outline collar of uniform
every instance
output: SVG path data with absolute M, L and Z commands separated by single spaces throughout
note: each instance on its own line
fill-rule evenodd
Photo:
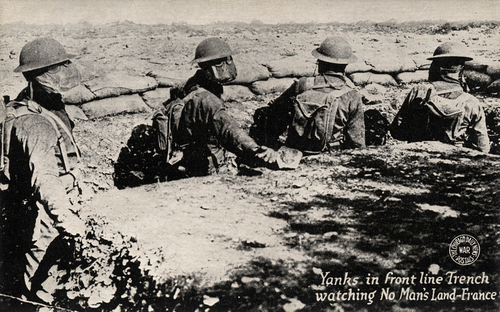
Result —
M 185 96 L 201 87 L 212 93 L 220 98 L 223 92 L 223 86 L 217 82 L 214 82 L 209 79 L 204 71 L 200 69 L 195 74 L 193 77 L 189 78 L 184 87 L 183 86 L 184 96 Z
M 431 83 L 434 87 L 441 97 L 444 97 L 450 99 L 454 99 L 458 97 L 462 94 L 465 93 L 458 82 L 436 81 L 432 81 Z M 450 92 L 444 92 L 442 91 L 447 91 L 445 90 L 450 90 Z
M 315 77 L 315 80 L 313 89 L 330 88 L 337 89 L 341 89 L 346 83 L 345 75 L 342 73 L 334 72 L 330 71 L 330 72 L 323 73 Z

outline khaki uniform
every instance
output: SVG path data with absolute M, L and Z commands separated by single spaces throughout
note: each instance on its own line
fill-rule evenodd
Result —
M 259 143 L 272 146 L 284 132 L 288 130 L 285 145 L 305 152 L 316 153 L 337 145 L 347 148 L 365 147 L 365 136 L 364 113 L 361 96 L 352 88 L 352 84 L 344 75 L 333 73 L 327 73 L 314 77 L 304 77 L 295 83 L 279 97 L 264 108 L 256 112 L 254 125 L 252 126 L 251 133 Z
M 71 228 L 82 224 L 75 224 L 82 222 L 75 214 L 73 205 L 70 198 L 79 194 L 78 180 L 79 153 L 71 138 L 66 134 L 68 129 L 72 137 L 73 124 L 64 109 L 55 110 L 48 113 L 57 116 L 62 124 L 51 122 L 48 118 L 37 112 L 41 107 L 36 103 L 17 98 L 29 104 L 22 109 L 28 109 L 35 113 L 22 114 L 13 121 L 10 138 L 9 160 L 9 171 L 10 181 L 5 202 L 7 230 L 9 249 L 12 257 L 9 261 L 17 261 L 14 265 L 24 262 L 24 281 L 28 292 L 48 302 L 52 300 L 52 293 L 55 289 L 55 277 L 49 278 L 48 273 L 60 257 L 68 243 L 63 242 L 63 233 L 72 233 Z M 19 260 L 22 253 L 25 253 L 24 260 Z
M 183 150 L 183 159 L 181 163 L 192 175 L 205 175 L 217 170 L 225 162 L 226 150 L 242 158 L 252 158 L 259 151 L 260 147 L 228 114 L 220 97 L 222 93 L 222 85 L 215 83 L 210 83 L 204 76 L 204 72 L 200 70 L 182 86 L 173 92 L 173 96 L 182 99 L 184 103 L 174 110 L 172 116 L 172 138 L 175 146 Z
M 430 83 L 420 84 L 411 90 L 391 125 L 391 133 L 394 138 L 410 142 L 435 140 L 458 146 L 464 146 L 484 152 L 490 152 L 490 142 L 488 136 L 484 111 L 478 99 L 462 90 L 459 84 L 443 81 L 435 81 Z

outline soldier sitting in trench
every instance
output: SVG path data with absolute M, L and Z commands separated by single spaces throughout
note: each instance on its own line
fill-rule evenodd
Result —
M 463 77 L 463 70 L 465 62 L 473 59 L 466 53 L 463 44 L 448 42 L 437 47 L 432 57 L 427 58 L 432 61 L 429 71 L 429 83 L 420 84 L 412 89 L 407 96 L 390 127 L 391 134 L 395 139 L 412 142 L 423 141 L 440 141 L 446 143 L 470 148 L 487 153 L 490 149 L 490 142 L 488 136 L 484 111 L 478 99 L 467 93 L 468 89 Z
M 345 75 L 345 68 L 347 64 L 357 59 L 353 54 L 350 46 L 344 38 L 338 37 L 329 37 L 316 49 L 311 52 L 318 60 L 318 74 L 314 77 L 303 77 L 296 82 L 280 96 L 267 106 L 257 110 L 254 117 L 254 122 L 249 133 L 260 144 L 276 147 L 280 145 L 279 138 L 287 131 L 285 145 L 299 150 L 306 153 L 317 153 L 334 148 L 365 148 L 365 132 L 364 113 L 362 99 L 350 80 Z
M 179 86 L 171 90 L 171 99 L 164 104 L 165 108 L 156 113 L 153 119 L 153 128 L 143 125 L 135 129 L 127 147 L 122 150 L 115 169 L 115 185 L 120 188 L 154 182 L 193 176 L 202 176 L 216 172 L 228 162 L 228 151 L 253 164 L 257 163 L 272 168 L 277 168 L 278 152 L 265 146 L 257 144 L 226 112 L 221 96 L 223 92 L 223 84 L 236 79 L 237 69 L 232 57 L 233 52 L 230 47 L 224 40 L 217 38 L 209 38 L 204 40 L 197 46 L 193 63 L 197 63 L 200 68 L 195 75 Z M 137 159 L 142 156 L 134 152 L 134 147 L 140 145 L 145 149 L 152 149 L 145 156 L 149 159 Z
M 2 171 L 9 179 L 9 186 L 7 191 L 0 194 L 3 206 L 1 229 L 2 269 L 1 286 L 15 296 L 23 296 L 28 300 L 51 304 L 58 285 L 58 265 L 65 256 L 71 256 L 73 251 L 69 246 L 85 235 L 85 223 L 78 217 L 76 201 L 81 190 L 78 184 L 80 155 L 72 133 L 74 124 L 69 117 L 62 101 L 62 95 L 80 84 L 80 74 L 70 59 L 73 55 L 68 54 L 60 43 L 50 38 L 38 38 L 26 44 L 20 52 L 20 65 L 13 71 L 23 73 L 29 85 L 18 96 L 15 101 L 11 101 L 6 104 L 6 118 L 4 128 L 1 134 L 4 141 L 3 145 L 9 161 Z

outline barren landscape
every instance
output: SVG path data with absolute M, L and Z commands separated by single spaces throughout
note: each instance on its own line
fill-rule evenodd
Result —
M 214 175 L 119 189 L 114 184 L 114 166 L 134 127 L 143 124 L 150 125 L 153 109 L 169 97 L 166 87 L 139 94 L 150 108 L 142 112 L 76 119 L 75 135 L 82 152 L 84 163 L 83 185 L 87 192 L 78 214 L 87 222 L 87 236 L 75 257 L 59 277 L 61 288 L 54 306 L 75 311 L 403 311 L 498 311 L 500 307 L 500 145 L 500 91 L 478 81 L 472 90 L 485 107 L 492 150 L 487 154 L 436 142 L 407 143 L 396 141 L 383 131 L 394 116 L 413 83 L 380 86 L 378 97 L 365 96 L 365 112 L 377 111 L 384 118 L 371 124 L 367 113 L 367 130 L 373 144 L 362 150 L 337 151 L 303 158 L 297 170 L 275 171 L 263 168 L 240 170 L 231 166 Z M 358 59 L 363 61 L 387 53 L 387 61 L 401 54 L 425 61 L 439 44 L 451 40 L 464 42 L 480 64 L 498 65 L 500 58 L 500 23 L 454 23 L 436 22 L 403 23 L 309 24 L 218 23 L 205 26 L 193 26 L 185 24 L 147 25 L 123 22 L 98 26 L 87 23 L 32 27 L 25 24 L 3 24 L 0 36 L 0 81 L 3 94 L 14 98 L 25 85 L 22 75 L 14 74 L 23 45 L 39 36 L 50 36 L 63 44 L 81 70 L 85 82 L 113 72 L 145 77 L 154 72 L 168 73 L 170 78 L 185 80 L 197 69 L 190 64 L 197 44 L 207 37 L 217 36 L 225 39 L 242 59 L 250 59 L 262 65 L 287 57 L 299 57 L 315 62 L 310 52 L 328 36 L 341 35 L 350 42 Z M 229 113 L 247 130 L 253 121 L 253 112 L 278 96 L 278 92 L 252 95 L 243 100 L 228 99 L 225 104 Z M 452 261 L 449 251 L 451 241 L 463 233 L 478 239 L 481 249 L 479 259 L 471 265 L 461 266 Z M 10 311 L 19 304 L 15 299 L 0 297 L 0 305 Z M 0 281 L 0 293 L 9 294 L 8 282 Z M 474 282 L 461 282 L 451 276 L 473 277 Z M 1 266 L 8 255 L 1 255 Z

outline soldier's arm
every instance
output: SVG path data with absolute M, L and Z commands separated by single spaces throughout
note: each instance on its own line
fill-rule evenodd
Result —
M 29 165 L 31 173 L 31 186 L 37 199 L 42 203 L 60 231 L 68 233 L 73 235 L 80 234 L 84 228 L 83 222 L 76 216 L 72 210 L 72 206 L 66 193 L 65 187 L 59 177 L 60 169 L 58 164 L 59 160 L 55 155 L 55 150 L 57 146 L 57 135 L 55 130 L 49 122 L 41 118 L 32 118 L 37 121 L 29 125 L 18 133 L 18 138 L 23 144 L 24 154 L 29 156 Z
M 475 149 L 483 152 L 488 153 L 490 149 L 490 141 L 487 132 L 486 120 L 484 111 L 480 104 L 478 103 L 474 105 L 466 105 L 464 117 L 469 124 L 468 131 L 469 138 L 466 144 L 471 145 L 471 147 Z
M 208 91 L 195 95 L 192 100 L 186 102 L 183 112 L 183 117 L 185 120 L 185 124 L 192 128 L 197 127 L 202 124 L 201 129 L 205 129 L 215 135 L 222 146 L 226 149 L 240 156 L 253 155 L 258 151 L 260 146 L 244 131 L 240 128 L 237 122 L 231 117 L 227 113 L 223 106 L 223 101 Z
M 226 149 L 240 156 L 254 156 L 261 147 L 243 130 L 240 127 L 227 113 L 223 108 L 214 113 L 214 123 L 213 123 L 215 132 L 219 140 Z

